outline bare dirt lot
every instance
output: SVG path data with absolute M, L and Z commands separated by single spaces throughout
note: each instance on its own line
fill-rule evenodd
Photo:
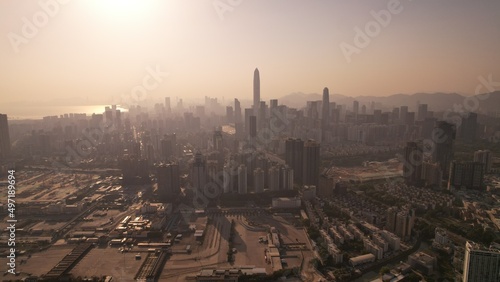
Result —
M 185 234 L 180 242 L 174 244 L 173 249 L 184 250 L 186 245 L 191 245 L 191 253 L 174 254 L 168 258 L 159 281 L 184 281 L 187 276 L 195 276 L 204 268 L 227 268 L 245 266 L 253 266 L 259 268 L 265 268 L 269 274 L 273 271 L 271 264 L 267 263 L 264 257 L 267 244 L 259 242 L 259 237 L 266 237 L 269 227 L 275 227 L 281 235 L 283 245 L 289 248 L 281 253 L 286 262 L 284 268 L 299 267 L 305 261 L 309 261 L 313 256 L 308 243 L 304 249 L 298 249 L 293 246 L 307 241 L 305 230 L 297 228 L 284 218 L 280 216 L 266 215 L 253 216 L 236 214 L 228 215 L 210 215 L 202 243 L 198 243 L 193 235 Z M 110 275 L 122 281 L 132 281 L 146 256 L 144 249 L 134 247 L 131 251 L 122 253 L 118 248 L 94 248 L 69 272 L 75 276 L 86 277 Z M 28 273 L 39 276 L 45 274 L 76 246 L 73 245 L 51 246 L 47 251 L 33 254 L 31 258 L 19 257 L 18 262 L 22 259 L 27 261 L 19 265 L 17 270 L 23 273 L 19 278 Z M 236 251 L 233 263 L 228 262 L 229 240 L 232 220 L 234 224 L 235 232 L 233 238 L 233 247 Z M 136 260 L 135 255 L 141 251 L 142 255 L 141 260 Z M 123 214 L 117 215 L 113 213 L 105 216 L 114 216 L 120 218 Z M 6 264 L 6 258 L 0 258 L 0 263 Z
M 69 272 L 75 276 L 87 277 L 109 275 L 110 275 L 119 280 L 117 281 L 134 281 L 134 277 L 141 265 L 144 258 L 146 257 L 146 253 L 142 253 L 141 260 L 136 260 L 135 257 L 138 247 L 129 252 L 122 253 L 116 248 L 107 247 L 109 248 L 94 248 Z
M 46 250 L 41 252 L 32 254 L 30 258 L 26 256 L 20 256 L 16 258 L 16 272 L 21 272 L 22 276 L 26 276 L 29 274 L 40 276 L 47 273 L 49 271 L 66 255 L 76 246 L 61 245 L 63 246 L 53 246 Z M 0 259 L 0 263 L 5 267 L 7 261 L 6 257 L 2 256 Z M 22 264 L 21 261 L 26 261 Z
M 260 242 L 258 238 L 267 236 L 268 227 L 275 227 L 280 233 L 284 244 L 291 244 L 304 243 L 304 249 L 287 250 L 283 252 L 285 261 L 284 268 L 300 267 L 303 261 L 309 261 L 313 256 L 304 230 L 296 228 L 293 223 L 279 216 L 268 215 L 250 216 L 234 214 L 224 215 L 210 215 L 210 223 L 208 224 L 203 244 L 199 245 L 194 245 L 192 254 L 174 254 L 167 262 L 161 276 L 166 281 L 184 281 L 185 277 L 197 275 L 202 268 L 227 268 L 245 266 L 253 266 L 259 268 L 265 268 L 267 273 L 273 273 L 272 265 L 265 262 L 265 251 L 268 245 Z M 234 219 L 235 225 L 235 234 L 233 238 L 233 247 L 237 251 L 234 255 L 234 262 L 230 263 L 227 260 L 227 253 L 229 249 L 229 236 L 231 223 Z M 187 242 L 191 242 L 190 238 L 186 237 L 179 244 L 179 249 Z

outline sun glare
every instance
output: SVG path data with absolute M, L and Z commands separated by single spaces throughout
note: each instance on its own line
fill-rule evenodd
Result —
M 120 23 L 139 21 L 147 19 L 149 14 L 160 7 L 160 3 L 157 1 L 131 0 L 92 0 L 90 1 L 85 1 L 85 3 L 91 7 L 93 11 L 101 16 L 106 18 L 107 20 L 116 21 Z

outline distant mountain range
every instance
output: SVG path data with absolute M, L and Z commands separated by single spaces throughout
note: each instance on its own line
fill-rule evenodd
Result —
M 392 108 L 404 105 L 408 106 L 410 111 L 417 111 L 417 103 L 424 104 L 428 104 L 428 110 L 438 112 L 452 110 L 455 105 L 463 105 L 465 109 L 465 102 L 469 108 L 476 108 L 475 112 L 487 113 L 500 112 L 500 90 L 495 92 L 476 95 L 477 101 L 480 103 L 476 107 L 474 96 L 469 97 L 454 93 L 426 93 L 404 94 L 396 94 L 384 97 L 361 96 L 355 97 L 351 97 L 338 94 L 330 94 L 330 102 L 334 102 L 347 105 L 348 109 L 352 109 L 352 104 L 355 100 L 360 102 L 360 107 L 366 104 L 368 109 L 371 102 L 375 102 L 375 109 L 391 110 Z M 317 93 L 306 94 L 301 92 L 295 92 L 279 98 L 279 104 L 284 104 L 290 107 L 301 108 L 305 106 L 307 101 L 314 101 L 322 99 L 322 95 Z

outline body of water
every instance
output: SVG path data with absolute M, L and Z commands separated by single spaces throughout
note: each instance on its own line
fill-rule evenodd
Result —
M 7 108 L 2 110 L 1 112 L 8 115 L 8 118 L 13 120 L 32 119 L 41 119 L 46 116 L 57 116 L 74 113 L 81 114 L 85 113 L 89 116 L 93 114 L 100 114 L 104 113 L 106 106 L 112 107 L 110 105 L 89 105 L 85 106 L 23 106 Z M 118 109 L 123 112 L 125 112 L 128 110 L 117 106 L 117 110 Z

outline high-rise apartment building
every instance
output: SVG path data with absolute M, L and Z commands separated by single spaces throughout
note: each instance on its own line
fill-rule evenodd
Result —
M 454 142 L 456 135 L 456 130 L 454 125 L 445 121 L 438 121 L 432 133 L 432 139 L 434 144 L 433 159 L 434 161 L 439 163 L 445 179 L 448 179 L 449 174 L 450 170 L 451 161 L 453 160 L 454 152 Z
M 478 190 L 482 190 L 485 188 L 483 184 L 484 176 L 484 164 L 479 162 L 463 162 L 453 161 L 451 164 L 448 185 L 448 189 L 453 188 L 462 188 Z
M 264 183 L 265 178 L 264 176 L 264 172 L 262 169 L 258 167 L 259 168 L 254 169 L 254 176 L 253 174 L 254 182 L 254 192 L 257 193 L 261 193 L 264 191 L 264 187 L 265 181 Z
M 260 105 L 260 77 L 258 68 L 256 68 L 254 72 L 253 85 L 253 105 L 254 113 L 256 116 Z
M 193 185 L 193 189 L 194 189 L 196 194 L 197 193 L 204 194 L 205 190 L 204 192 L 207 182 L 207 175 L 206 162 L 203 156 L 199 151 L 195 155 L 194 160 L 192 164 L 191 176 L 191 180 Z
M 474 152 L 474 162 L 478 162 L 483 163 L 484 167 L 484 172 L 487 173 L 491 172 L 492 166 L 492 158 L 491 151 L 487 150 L 479 150 Z
M 253 115 L 249 117 L 249 137 L 252 138 L 256 138 L 257 134 L 257 117 Z
M 242 114 L 241 105 L 238 99 L 235 98 L 234 101 L 234 117 L 235 123 L 241 123 L 242 121 Z
M 408 184 L 416 185 L 420 185 L 421 181 L 422 168 L 423 156 L 423 144 L 421 140 L 416 142 L 408 142 L 405 148 L 404 156 L 403 169 L 403 176 Z
M 247 194 L 248 189 L 247 186 L 247 167 L 243 164 L 241 164 L 238 168 L 238 193 L 241 194 Z
M 11 149 L 10 135 L 9 132 L 8 118 L 6 114 L 0 114 L 0 158 L 4 158 L 10 155 Z
M 304 164 L 303 160 L 304 156 L 304 142 L 300 139 L 296 139 L 290 138 L 285 141 L 285 160 L 287 165 L 293 169 L 294 173 L 294 182 L 299 184 L 303 184 L 303 170 Z
M 304 162 L 303 169 L 303 185 L 315 185 L 317 188 L 319 181 L 320 154 L 320 144 L 313 140 L 309 140 L 304 143 L 304 154 L 303 158 Z
M 497 247 L 486 248 L 478 244 L 468 241 L 467 240 L 465 250 L 463 276 L 462 281 L 465 282 L 496 282 L 500 281 L 500 249 Z
M 460 130 L 460 136 L 463 141 L 469 143 L 473 143 L 476 139 L 478 128 L 477 118 L 477 114 L 475 113 L 468 113 L 467 116 L 463 117 L 462 120 Z
M 421 104 L 418 106 L 417 119 L 419 121 L 424 121 L 427 116 L 428 109 L 428 105 L 426 104 Z
M 170 163 L 166 164 L 161 164 L 157 166 L 157 192 L 160 201 L 165 202 L 171 202 L 174 198 L 178 196 L 180 192 L 180 175 L 179 168 L 178 164 L 174 163 Z

